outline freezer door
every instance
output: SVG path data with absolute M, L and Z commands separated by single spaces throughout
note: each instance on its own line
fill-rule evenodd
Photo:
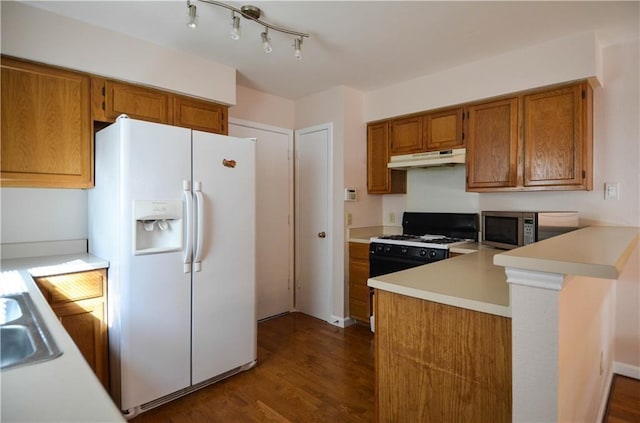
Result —
M 256 353 L 255 274 L 255 139 L 242 139 L 193 131 L 193 187 L 201 186 L 201 202 L 193 208 L 201 211 L 200 227 L 196 231 L 196 236 L 201 240 L 200 251 L 194 251 L 194 257 L 199 254 L 201 258 L 200 271 L 193 271 L 192 296 L 192 384 L 198 383 L 255 360 Z
M 121 211 L 115 210 L 124 222 L 119 247 L 122 259 L 119 288 L 110 299 L 118 302 L 120 314 L 120 357 L 122 397 L 122 410 L 146 403 L 189 386 L 190 377 L 191 274 L 184 274 L 182 251 L 175 251 L 152 254 L 134 255 L 133 231 L 137 230 L 133 205 L 141 201 L 183 201 L 183 180 L 189 180 L 191 171 L 191 135 L 188 129 L 127 119 L 122 131 L 121 177 Z M 151 226 L 151 230 L 160 233 L 163 229 L 157 224 Z M 116 236 L 107 230 L 104 236 Z

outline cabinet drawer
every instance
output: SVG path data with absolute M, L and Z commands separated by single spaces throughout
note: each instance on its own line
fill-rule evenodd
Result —
M 353 260 L 353 258 L 365 260 L 368 262 L 369 258 L 369 244 L 365 243 L 349 242 L 349 255 Z
M 47 277 L 35 278 L 37 284 L 49 303 L 53 305 L 80 300 L 100 297 L 104 296 L 106 272 L 105 270 L 91 271 L 59 275 Z

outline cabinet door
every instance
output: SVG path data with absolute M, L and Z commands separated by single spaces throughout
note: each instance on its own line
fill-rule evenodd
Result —
M 388 169 L 387 165 L 389 160 L 389 126 L 388 122 L 380 122 L 382 123 L 369 124 L 367 128 L 367 186 L 369 194 L 406 193 L 406 172 Z
M 585 185 L 588 170 L 587 164 L 591 141 L 586 133 L 584 112 L 586 107 L 587 94 L 585 84 L 579 84 L 573 86 L 524 96 L 524 185 L 529 187 L 542 186 L 558 186 Z
M 414 116 L 414 117 L 392 120 L 390 124 L 390 149 L 391 155 L 407 154 L 419 152 L 423 150 L 423 121 L 422 116 Z
M 518 144 L 518 98 L 511 98 L 502 100 L 469 106 L 467 110 L 469 114 L 467 133 L 467 191 L 486 188 L 513 187 L 517 186 Z
M 125 114 L 132 118 L 159 123 L 172 124 L 173 118 L 173 106 L 171 94 L 163 91 L 125 83 L 97 78 L 92 84 L 93 95 L 92 106 L 94 119 L 112 122 L 121 114 Z M 97 106 L 101 107 L 102 111 L 96 110 Z
M 431 151 L 444 150 L 454 148 L 460 148 L 464 146 L 463 135 L 463 121 L 462 117 L 463 109 L 461 108 L 454 109 L 428 114 L 424 116 L 424 123 L 425 145 L 427 151 Z
M 174 113 L 173 118 L 173 125 L 178 126 L 185 127 L 197 130 L 227 135 L 228 133 L 227 118 L 227 107 L 211 102 L 180 96 L 174 96 L 174 100 L 173 109 Z
M 2 56 L 1 67 L 1 185 L 17 187 L 46 187 L 85 188 L 93 186 L 93 142 L 90 117 L 89 76 L 83 74 L 9 58 Z
M 368 275 L 369 277 L 368 244 L 358 243 L 349 243 L 349 304 L 350 316 L 361 323 L 369 324 L 369 318 L 371 314 L 371 298 L 370 289 L 367 285 Z
M 105 388 L 109 389 L 107 345 L 107 325 L 104 299 L 93 299 L 67 303 L 59 306 L 54 306 L 53 310 L 94 372 Z

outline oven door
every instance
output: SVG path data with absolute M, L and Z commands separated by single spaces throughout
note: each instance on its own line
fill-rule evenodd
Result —
M 426 262 L 394 257 L 387 257 L 370 254 L 369 259 L 369 277 L 373 277 L 395 272 L 426 264 Z

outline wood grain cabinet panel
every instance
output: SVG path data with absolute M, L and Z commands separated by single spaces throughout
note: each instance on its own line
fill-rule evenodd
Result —
M 93 186 L 93 141 L 90 114 L 90 77 L 85 74 L 11 58 L 3 56 L 1 60 L 1 186 L 24 187 L 43 187 L 86 188 Z
M 52 310 L 61 322 L 92 369 L 105 388 L 109 390 L 108 347 L 108 330 L 106 318 L 106 269 L 34 278 L 37 285 L 51 306 Z
M 456 108 L 438 112 L 426 114 L 423 119 L 424 130 L 423 131 L 425 140 L 424 143 L 426 151 L 433 151 L 450 149 L 455 148 L 461 148 L 464 146 L 463 131 L 463 108 Z
M 474 105 L 467 107 L 468 116 L 467 127 L 467 190 L 473 190 L 479 188 L 515 187 L 517 183 L 518 145 L 518 98 L 512 98 Z
M 349 242 L 349 305 L 350 315 L 353 319 L 362 324 L 369 325 L 369 319 L 372 310 L 370 289 L 367 285 L 367 281 L 369 276 L 369 244 Z
M 389 151 L 389 121 L 372 123 L 367 126 L 367 188 L 369 194 L 406 193 L 406 171 L 391 170 L 387 166 L 390 156 Z
M 591 175 L 591 131 L 586 122 L 591 122 L 586 110 L 590 108 L 591 89 L 586 83 L 524 96 L 524 185 L 528 187 L 545 186 L 573 186 L 591 190 L 591 179 L 587 179 L 587 174 Z
M 130 118 L 165 124 L 173 124 L 173 105 L 171 93 L 137 85 L 95 77 L 91 84 L 92 90 L 92 107 L 94 120 L 109 122 L 114 122 L 116 118 L 122 114 L 127 114 Z
M 511 361 L 511 320 L 507 318 L 404 296 L 376 289 L 375 332 L 376 409 L 378 422 L 511 422 L 512 406 Z
M 390 155 L 397 155 L 415 153 L 420 152 L 424 150 L 423 141 L 423 120 L 422 115 L 392 120 L 389 125 L 390 135 Z
M 227 107 L 211 102 L 175 95 L 174 100 L 173 109 L 174 113 L 173 120 L 174 125 L 207 132 L 211 132 L 225 135 L 228 134 L 227 113 Z

